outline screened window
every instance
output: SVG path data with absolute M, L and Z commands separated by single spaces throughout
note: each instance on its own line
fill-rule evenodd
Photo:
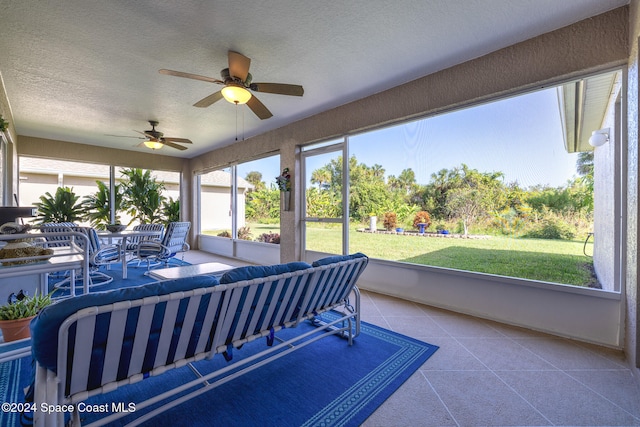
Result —
M 232 166 L 224 169 L 216 170 L 200 175 L 200 217 L 202 234 L 214 235 L 222 237 L 231 237 L 243 240 L 257 241 L 278 244 L 280 235 L 280 193 L 276 184 L 276 178 L 279 174 L 280 156 L 275 155 Z
M 180 217 L 180 173 L 129 168 L 113 168 L 115 189 L 111 192 L 111 166 L 102 164 L 64 161 L 42 158 L 34 158 L 21 156 L 19 160 L 20 174 L 20 206 L 32 206 L 41 202 L 41 196 L 49 199 L 52 203 L 48 205 L 50 210 L 67 210 L 69 215 L 77 217 L 73 222 L 102 229 L 109 223 L 121 223 L 131 226 L 142 223 L 178 221 Z M 58 204 L 57 194 L 59 189 L 70 192 L 78 199 L 72 206 L 68 206 L 61 200 Z M 40 217 L 44 217 L 44 212 L 40 212 Z M 110 200 L 115 194 L 115 200 Z
M 342 191 L 344 166 L 342 154 L 348 153 L 348 214 L 347 253 L 361 251 L 374 258 L 571 285 L 618 290 L 617 261 L 613 248 L 621 244 L 616 218 L 620 218 L 620 170 L 619 105 L 614 98 L 619 86 L 619 72 L 615 71 L 534 92 L 427 118 L 350 136 L 344 139 L 348 150 L 313 158 L 318 164 L 307 162 L 305 174 L 306 217 L 313 217 L 324 209 L 339 209 Z M 306 249 L 340 254 L 342 248 L 332 243 L 341 232 L 329 223 L 307 221 L 305 225 Z M 587 143 L 589 134 L 604 125 L 610 127 L 610 143 L 595 149 Z M 579 108 L 586 108 L 580 121 L 575 116 Z M 598 87 L 604 87 L 608 91 L 598 98 Z M 576 91 L 586 97 L 578 100 Z

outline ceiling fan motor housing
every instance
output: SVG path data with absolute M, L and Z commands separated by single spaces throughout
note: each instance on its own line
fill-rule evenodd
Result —
M 249 88 L 251 84 L 252 79 L 252 75 L 248 72 L 246 78 L 243 82 L 240 78 L 230 75 L 229 68 L 226 68 L 220 71 L 221 78 L 225 84 L 239 84 L 245 87 Z
M 163 133 L 155 130 L 155 126 L 156 126 L 160 123 L 157 121 L 149 120 L 150 125 L 151 123 L 152 129 L 150 130 L 145 131 L 145 134 L 157 140 L 163 137 Z

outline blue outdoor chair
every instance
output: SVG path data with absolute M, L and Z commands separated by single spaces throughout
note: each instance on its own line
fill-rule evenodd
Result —
M 105 245 L 101 243 L 96 230 L 90 227 L 69 227 L 68 230 L 84 234 L 87 238 L 88 242 L 89 266 L 89 287 L 107 284 L 115 280 L 109 275 L 99 270 L 101 266 L 121 261 L 122 257 L 122 251 L 119 245 Z M 78 239 L 74 243 L 84 250 L 85 239 Z M 56 287 L 60 287 L 58 284 Z
M 163 263 L 167 266 L 170 258 L 174 257 L 177 253 L 189 251 L 190 247 L 186 241 L 190 228 L 191 222 L 170 222 L 161 241 L 144 240 L 138 243 L 135 254 L 136 259 L 147 262 L 147 270 L 151 269 L 151 263 L 155 261 Z

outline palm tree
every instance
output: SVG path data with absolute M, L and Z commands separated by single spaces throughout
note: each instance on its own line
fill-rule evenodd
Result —
M 95 181 L 98 188 L 96 193 L 84 197 L 82 204 L 84 211 L 84 219 L 90 221 L 92 226 L 101 229 L 105 229 L 108 224 L 112 223 L 111 218 L 110 191 L 110 187 L 101 181 Z M 116 213 L 113 223 L 119 223 L 120 219 L 118 212 L 122 209 L 123 195 L 123 190 L 122 185 L 115 183 L 115 200 L 114 204 Z
M 372 173 L 374 178 L 384 178 L 385 170 L 382 165 L 378 164 L 374 164 L 371 168 Z
M 165 223 L 175 222 L 180 221 L 180 200 L 174 200 L 171 196 L 167 202 L 167 200 L 163 201 L 162 206 L 162 216 Z
M 326 166 L 321 168 L 320 168 L 313 171 L 311 177 L 311 184 L 318 184 L 318 190 L 328 189 L 329 185 L 331 181 L 331 172 Z
M 142 223 L 151 223 L 161 221 L 161 207 L 165 197 L 161 195 L 164 188 L 164 184 L 151 175 L 151 170 L 144 171 L 139 168 L 131 168 L 125 169 L 121 173 L 128 179 L 123 181 L 124 193 L 123 207 L 132 217 L 131 224 L 135 219 Z
M 77 203 L 79 198 L 73 191 L 73 189 L 68 187 L 58 187 L 54 197 L 47 191 L 44 196 L 40 196 L 40 201 L 34 204 L 37 208 L 37 214 L 36 223 L 41 224 L 51 222 L 59 223 L 60 222 L 75 222 L 81 219 L 83 211 L 81 204 Z
M 593 176 L 594 166 L 594 151 L 586 151 L 578 153 L 578 158 L 576 162 L 577 173 L 582 176 L 586 176 L 589 175 Z
M 250 183 L 255 187 L 251 190 L 253 191 L 257 191 L 265 188 L 265 184 L 262 180 L 262 173 L 261 173 L 257 171 L 251 171 L 246 174 L 245 179 L 245 180 Z
M 581 177 L 582 182 L 586 185 L 588 191 L 592 193 L 594 186 L 594 151 L 586 151 L 578 153 L 578 158 L 576 162 L 576 166 L 577 172 Z

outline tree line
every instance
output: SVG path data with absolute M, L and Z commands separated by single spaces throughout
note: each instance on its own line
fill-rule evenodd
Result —
M 427 184 L 418 184 L 413 169 L 403 169 L 398 176 L 388 174 L 380 164 L 370 166 L 359 162 L 355 156 L 349 157 L 349 215 L 352 222 L 366 224 L 372 215 L 382 218 L 394 213 L 399 224 L 413 227 L 413 219 L 418 212 L 429 212 L 434 230 L 448 229 L 462 233 L 477 232 L 543 238 L 558 238 L 571 239 L 578 233 L 591 229 L 593 210 L 593 152 L 580 153 L 576 167 L 577 176 L 561 187 L 537 186 L 524 189 L 516 182 L 506 183 L 502 172 L 481 172 L 464 164 L 432 174 Z M 343 212 L 342 197 L 342 157 L 338 157 L 312 172 L 310 179 L 312 185 L 306 192 L 307 215 L 313 217 L 341 217 Z M 246 196 L 246 218 L 258 222 L 274 222 L 279 216 L 279 192 L 274 185 L 267 187 L 260 173 L 253 171 L 244 178 L 255 186 Z

